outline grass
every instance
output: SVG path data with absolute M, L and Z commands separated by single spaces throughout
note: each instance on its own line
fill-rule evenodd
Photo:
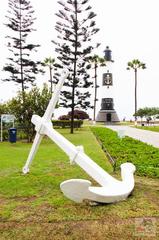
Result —
M 89 176 L 81 169 L 76 165 L 70 165 L 68 157 L 52 142 L 46 137 L 41 144 L 38 152 L 30 168 L 30 173 L 27 175 L 22 175 L 21 170 L 25 162 L 31 146 L 31 144 L 21 143 L 11 144 L 7 142 L 0 143 L 0 231 L 0 240 L 7 240 L 36 239 L 41 240 L 48 239 L 52 240 L 61 239 L 89 239 L 133 239 L 135 235 L 135 224 L 136 218 L 151 217 L 156 220 L 156 228 L 158 225 L 158 215 L 159 190 L 158 179 L 154 179 L 146 177 L 136 177 L 136 185 L 133 193 L 126 201 L 115 204 L 103 204 L 96 206 L 91 206 L 85 203 L 77 204 L 64 197 L 60 190 L 59 186 L 62 181 L 72 178 L 82 178 L 91 180 Z M 90 157 L 106 170 L 118 178 L 119 172 L 113 173 L 113 170 L 105 155 L 92 132 L 87 128 L 83 128 L 73 134 L 69 134 L 69 130 L 64 129 L 60 132 L 76 145 L 84 145 L 85 151 Z M 155 234 L 158 234 L 156 229 Z
M 138 126 L 136 127 L 140 129 L 152 131 L 159 132 L 159 126 L 154 126 L 156 125 L 152 126 Z

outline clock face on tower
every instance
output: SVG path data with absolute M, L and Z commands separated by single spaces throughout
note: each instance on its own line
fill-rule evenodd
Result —
M 104 73 L 103 76 L 103 86 L 112 86 L 112 73 Z

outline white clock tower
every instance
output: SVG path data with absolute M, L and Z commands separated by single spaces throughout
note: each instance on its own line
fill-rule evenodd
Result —
M 119 119 L 116 112 L 114 108 L 113 91 L 113 75 L 111 71 L 111 66 L 114 61 L 112 59 L 111 51 L 107 45 L 105 52 L 104 50 L 104 54 L 105 53 L 104 57 L 106 61 L 106 73 L 103 74 L 102 87 L 103 92 L 101 102 L 101 108 L 97 116 L 96 121 L 96 122 L 115 123 L 119 122 Z

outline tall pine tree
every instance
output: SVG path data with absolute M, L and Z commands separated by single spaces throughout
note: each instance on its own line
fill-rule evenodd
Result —
M 8 59 L 8 63 L 4 66 L 3 70 L 9 72 L 9 77 L 3 80 L 6 81 L 12 81 L 21 85 L 21 89 L 23 97 L 23 103 L 25 100 L 25 90 L 29 85 L 34 83 L 35 78 L 35 74 L 39 73 L 38 68 L 38 62 L 35 62 L 31 57 L 31 52 L 35 51 L 40 45 L 27 42 L 30 33 L 36 29 L 33 28 L 34 20 L 35 20 L 33 7 L 31 5 L 29 0 L 8 0 L 8 8 L 9 6 L 8 14 L 6 17 L 8 21 L 5 25 L 11 30 L 11 34 L 5 37 L 8 39 L 8 48 L 10 52 L 10 56 Z
M 65 91 L 62 90 L 61 105 L 65 107 L 71 108 L 71 133 L 73 133 L 74 112 L 75 108 L 87 109 L 90 105 L 89 96 L 90 98 L 90 91 L 87 90 L 92 84 L 89 78 L 88 70 L 90 67 L 89 61 L 91 53 L 94 48 L 90 42 L 93 35 L 97 33 L 99 29 L 95 27 L 96 24 L 94 20 L 93 20 L 96 15 L 91 9 L 93 8 L 89 4 L 89 0 L 67 0 L 63 1 L 58 1 L 60 8 L 59 12 L 56 14 L 59 19 L 56 23 L 55 29 L 58 31 L 57 41 L 53 41 L 56 45 L 56 49 L 60 63 L 60 67 L 68 67 L 70 74 L 65 83 Z M 58 80 L 58 73 L 56 76 Z

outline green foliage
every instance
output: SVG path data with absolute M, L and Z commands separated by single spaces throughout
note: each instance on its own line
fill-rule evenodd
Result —
M 66 115 L 62 115 L 57 119 L 62 120 L 70 120 L 70 116 Z
M 136 126 L 136 128 L 147 130 L 157 132 L 159 132 L 159 126 L 154 126 L 156 125 L 152 126 Z
M 98 44 L 95 46 L 89 43 L 94 35 L 100 30 L 95 27 L 96 23 L 94 19 L 96 15 L 91 9 L 93 8 L 89 4 L 89 0 L 85 1 L 75 0 L 72 1 L 68 0 L 66 2 L 58 1 L 60 8 L 56 16 L 58 17 L 58 21 L 56 22 L 55 29 L 58 33 L 57 40 L 52 41 L 56 47 L 55 49 L 58 55 L 59 64 L 58 68 L 62 68 L 65 67 L 69 69 L 69 75 L 66 80 L 64 84 L 65 88 L 61 93 L 61 97 L 60 104 L 65 107 L 70 108 L 72 113 L 71 120 L 71 133 L 73 133 L 73 129 L 74 111 L 75 108 L 87 109 L 91 107 L 90 98 L 91 94 L 88 88 L 92 86 L 92 81 L 90 80 L 90 76 L 88 70 L 90 67 L 89 59 L 90 59 L 92 51 Z M 59 79 L 59 75 L 57 71 L 55 78 L 58 82 Z
M 49 58 L 45 58 L 43 63 L 42 64 L 43 66 L 47 66 L 49 69 L 50 80 L 49 78 L 50 85 L 50 90 L 52 94 L 53 90 L 53 80 L 52 71 L 55 65 L 55 59 L 51 57 L 47 57 Z
M 84 120 L 85 119 L 89 119 L 89 115 L 84 111 L 76 109 L 74 111 L 74 118 L 77 119 Z M 68 112 L 68 117 L 69 115 L 71 119 L 72 112 Z
M 17 96 L 11 100 L 7 103 L 9 113 L 14 114 L 16 118 L 18 126 L 21 128 L 23 128 L 28 140 L 28 142 L 32 141 L 35 132 L 34 131 L 34 127 L 32 123 L 31 122 L 31 118 L 33 114 L 36 114 L 42 116 L 44 113 L 51 97 L 51 94 L 47 86 L 48 85 L 44 85 L 42 90 L 41 90 L 37 87 L 32 88 L 32 90 L 27 93 L 25 93 L 25 104 L 22 105 L 23 94 L 20 91 Z
M 8 63 L 4 66 L 3 70 L 9 73 L 11 75 L 3 81 L 12 81 L 20 85 L 23 93 L 29 84 L 33 84 L 35 79 L 35 75 L 41 70 L 38 67 L 38 62 L 33 60 L 30 53 L 37 51 L 37 49 L 40 45 L 29 43 L 28 44 L 29 34 L 35 30 L 33 26 L 35 19 L 34 14 L 34 10 L 29 0 L 22 1 L 18 0 L 8 0 L 8 6 L 9 10 L 8 10 L 6 18 L 7 18 L 7 22 L 5 25 L 9 28 L 10 32 L 6 37 L 8 40 L 7 46 L 9 51 Z
M 99 138 L 103 145 L 107 150 L 115 161 L 117 169 L 118 169 L 121 164 L 125 162 L 133 162 L 137 169 L 137 174 L 143 176 L 159 177 L 159 149 L 156 148 L 150 145 L 148 145 L 137 140 L 131 138 L 127 136 L 121 139 L 118 137 L 117 133 L 109 129 L 105 128 L 92 127 L 91 129 L 94 134 Z
M 137 59 L 133 59 L 131 62 L 128 62 L 127 66 L 128 64 L 127 70 L 133 69 L 134 70 L 141 69 L 139 68 L 144 69 L 146 69 L 146 64 L 142 62 Z
M 71 124 L 71 121 L 69 120 L 52 120 L 53 126 L 55 127 L 70 128 Z M 82 120 L 74 120 L 74 128 L 80 128 L 82 126 L 83 122 Z
M 135 112 L 134 110 L 135 121 L 137 121 L 137 115 L 136 117 L 137 109 L 137 73 L 138 69 L 146 69 L 146 64 L 142 62 L 141 62 L 137 59 L 135 59 L 133 60 L 126 65 L 128 65 L 127 70 L 131 70 L 132 69 L 134 71 L 135 75 L 135 97 L 134 95 L 135 99 Z
M 93 121 L 95 121 L 96 113 L 96 102 L 98 101 L 97 96 L 97 88 L 99 87 L 97 83 L 97 72 L 99 67 L 102 67 L 106 66 L 106 62 L 105 58 L 102 58 L 97 55 L 93 55 L 95 56 L 91 56 L 89 61 L 90 63 L 90 64 L 94 70 L 94 104 L 93 108 L 94 110 L 93 117 Z
M 74 111 L 74 119 L 82 120 L 89 119 L 89 116 L 85 111 L 76 109 Z M 72 114 L 71 110 L 67 115 L 63 115 L 59 117 L 59 120 L 70 120 L 72 115 Z
M 146 108 L 142 108 L 138 109 L 138 110 L 135 115 L 140 117 L 143 118 L 143 117 L 148 118 L 152 117 L 153 118 L 158 118 L 159 114 L 159 107 L 144 107 Z
M 7 114 L 8 112 L 7 104 L 5 103 L 0 103 L 0 118 L 2 114 Z
M 93 68 L 102 66 L 106 66 L 106 62 L 105 58 L 99 56 L 95 54 L 96 55 L 91 56 L 89 61 L 93 66 Z
M 3 130 L 3 141 L 4 141 L 8 140 L 9 134 L 8 135 L 8 130 L 4 129 L 6 130 Z

